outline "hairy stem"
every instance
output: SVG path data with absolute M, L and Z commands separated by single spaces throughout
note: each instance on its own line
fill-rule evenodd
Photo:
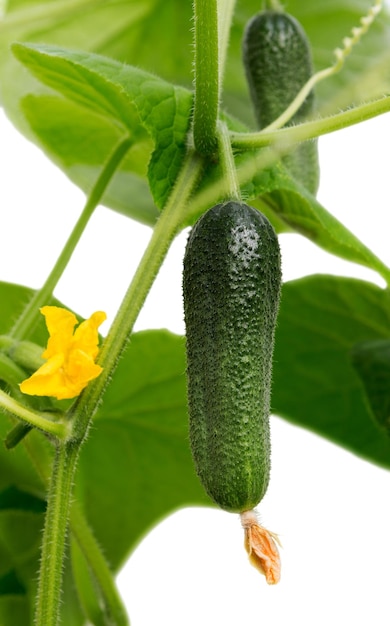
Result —
M 112 573 L 82 511 L 74 500 L 71 504 L 69 524 L 69 528 L 73 535 L 77 544 L 87 563 L 90 571 L 99 586 L 100 596 L 102 597 L 107 614 L 112 617 L 115 626 L 128 626 L 128 620 L 126 616 L 126 612 L 116 588 Z M 42 449 L 37 440 L 28 439 L 25 443 L 25 448 L 38 475 L 44 487 L 47 488 L 49 481 L 50 472 L 48 460 L 42 453 Z
M 39 318 L 39 308 L 48 302 L 72 255 L 96 207 L 100 201 L 105 190 L 112 177 L 129 148 L 131 144 L 131 139 L 126 136 L 120 140 L 109 157 L 100 174 L 80 216 L 75 226 L 58 259 L 43 286 L 34 295 L 12 329 L 10 335 L 20 339 L 26 337 L 33 329 Z
M 0 389 L 0 408 L 18 418 L 28 425 L 30 426 L 34 426 L 46 433 L 55 436 L 59 439 L 64 440 L 70 435 L 70 424 L 63 421 L 59 421 L 58 415 L 52 415 L 48 413 L 43 414 L 27 407 L 16 400 Z
M 103 370 L 100 376 L 89 384 L 70 409 L 71 414 L 77 414 L 74 435 L 81 438 L 85 436 L 90 421 L 96 410 L 108 382 L 115 368 L 121 353 L 125 346 L 141 308 L 165 257 L 170 245 L 183 221 L 186 204 L 199 177 L 204 163 L 196 153 L 190 152 L 185 159 L 183 167 L 165 207 L 155 227 L 151 238 L 123 301 L 100 351 L 98 363 L 102 366 Z
M 218 124 L 218 138 L 219 156 L 225 184 L 227 199 L 231 199 L 239 201 L 241 200 L 240 186 L 237 179 L 235 163 L 228 129 L 225 123 L 220 121 Z
M 131 331 L 138 314 L 169 247 L 183 220 L 184 208 L 203 167 L 203 162 L 195 153 L 191 152 L 186 157 L 183 168 L 165 208 L 154 230 L 149 244 L 102 348 L 100 355 L 100 363 L 104 368 L 100 377 L 91 383 L 71 407 L 68 417 L 73 429 L 72 439 L 57 448 L 49 495 L 42 550 L 41 564 L 36 612 L 36 626 L 57 626 L 58 621 L 63 558 L 65 553 L 65 542 L 69 516 L 69 506 L 74 472 L 80 448 L 85 438 L 92 418 L 102 397 L 106 385 L 114 369 Z M 106 599 L 109 598 L 111 605 L 119 615 L 121 608 L 107 582 L 107 568 L 94 550 L 93 562 L 98 568 L 94 573 L 104 588 Z
M 216 129 L 219 107 L 219 91 L 220 85 L 219 66 L 218 31 L 218 21 L 217 0 L 194 0 L 195 44 L 195 91 L 193 125 L 193 135 L 195 148 L 200 154 L 209 155 L 216 150 Z
M 49 489 L 47 510 L 46 514 L 42 545 L 38 590 L 36 602 L 35 626 L 56 626 L 59 622 L 59 612 L 63 565 L 68 527 L 69 513 L 74 474 L 80 447 L 67 443 L 57 447 L 53 466 L 53 470 Z

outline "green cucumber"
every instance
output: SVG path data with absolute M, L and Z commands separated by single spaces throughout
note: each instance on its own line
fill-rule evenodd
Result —
M 243 42 L 243 59 L 252 102 L 259 130 L 265 128 L 274 121 L 284 112 L 313 73 L 313 67 L 309 42 L 303 29 L 295 18 L 284 12 L 266 10 L 255 15 L 248 23 L 245 30 Z M 303 183 L 311 193 L 316 194 L 319 180 L 318 152 L 316 139 L 301 144 L 292 152 L 283 159 L 286 166 L 297 180 Z M 288 124 L 294 125 L 304 121 L 313 113 L 315 105 L 314 93 L 312 90 Z
M 270 467 L 269 412 L 274 331 L 279 303 L 281 280 L 280 253 L 277 237 L 271 224 L 259 211 L 242 203 L 230 201 L 211 208 L 195 224 L 188 239 L 184 260 L 183 287 L 186 333 L 188 396 L 190 423 L 190 441 L 196 469 L 200 479 L 210 497 L 223 509 L 235 512 L 249 511 L 260 502 L 268 487 Z

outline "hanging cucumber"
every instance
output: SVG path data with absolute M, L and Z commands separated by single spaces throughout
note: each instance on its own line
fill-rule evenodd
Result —
M 234 512 L 248 511 L 257 505 L 264 495 L 268 486 L 270 466 L 269 415 L 272 359 L 275 325 L 279 302 L 281 279 L 279 244 L 273 227 L 259 211 L 242 203 L 231 201 L 216 206 L 205 213 L 192 229 L 185 252 L 183 281 L 184 303 L 187 342 L 188 382 L 190 425 L 190 440 L 197 472 L 208 494 L 223 509 Z
M 273 122 L 284 112 L 313 73 L 313 68 L 310 47 L 306 34 L 297 20 L 290 15 L 281 11 L 266 10 L 254 16 L 247 24 L 244 35 L 243 48 L 243 59 L 249 88 L 257 122 L 259 129 L 263 129 Z M 296 179 L 304 184 L 311 193 L 315 194 L 318 188 L 319 176 L 317 141 L 313 140 L 301 144 L 292 152 L 282 159 Z M 297 124 L 309 118 L 314 109 L 314 94 L 312 90 L 288 124 L 289 125 Z
M 191 446 L 197 472 L 208 494 L 224 510 L 240 513 L 245 535 L 245 546 L 252 564 L 264 575 L 269 584 L 278 583 L 280 576 L 280 562 L 277 536 L 259 525 L 253 509 L 263 498 L 269 482 L 270 462 L 269 410 L 274 332 L 279 303 L 281 280 L 280 253 L 277 237 L 271 224 L 258 210 L 236 201 L 231 201 L 215 206 L 204 214 L 195 225 L 188 240 L 184 260 L 183 287 L 187 345 L 187 367 Z

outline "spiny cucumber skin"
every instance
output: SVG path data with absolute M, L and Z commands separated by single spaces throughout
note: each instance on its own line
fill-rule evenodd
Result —
M 210 497 L 223 509 L 234 512 L 249 510 L 258 504 L 266 492 L 269 480 L 270 460 L 269 411 L 274 332 L 280 296 L 281 274 L 279 245 L 274 229 L 265 217 L 255 209 L 237 202 L 228 202 L 214 207 L 202 216 L 192 230 L 187 244 L 184 261 L 183 286 L 186 331 L 188 394 L 190 422 L 190 441 L 196 469 L 200 479 Z
M 243 57 L 246 74 L 255 114 L 259 129 L 265 128 L 281 115 L 294 99 L 300 90 L 313 74 L 313 67 L 310 47 L 306 34 L 297 20 L 287 13 L 268 10 L 255 15 L 246 26 L 243 43 Z M 316 194 L 319 182 L 319 172 L 317 139 L 301 144 L 282 160 L 297 180 L 302 182 L 312 194 Z M 315 105 L 314 93 L 312 90 L 288 124 L 293 125 L 305 121 L 313 112 Z

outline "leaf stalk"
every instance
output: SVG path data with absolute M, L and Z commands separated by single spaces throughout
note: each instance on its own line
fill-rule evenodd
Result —
M 11 337 L 21 339 L 29 335 L 34 328 L 39 318 L 39 310 L 41 306 L 48 303 L 58 282 L 67 266 L 72 255 L 93 213 L 100 201 L 112 177 L 129 148 L 131 144 L 131 138 L 126 136 L 121 138 L 119 142 L 114 148 L 103 167 L 101 172 L 87 200 L 83 210 L 60 255 L 44 284 L 33 296 L 17 321 L 9 334 Z
M 46 413 L 45 411 L 45 417 L 39 412 L 25 406 L 0 389 L 0 409 L 1 409 L 15 416 L 28 425 L 34 426 L 49 435 L 53 435 L 60 440 L 65 440 L 69 437 L 71 430 L 71 424 L 63 421 L 59 421 L 58 415 Z M 49 415 L 53 418 L 49 419 Z

